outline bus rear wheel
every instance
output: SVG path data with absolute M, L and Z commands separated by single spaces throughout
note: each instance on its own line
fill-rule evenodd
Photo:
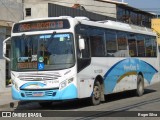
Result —
M 94 84 L 93 90 L 93 94 L 91 98 L 91 103 L 92 105 L 96 105 L 100 104 L 101 100 L 101 86 L 99 82 L 100 81 L 96 81 Z
M 142 96 L 144 92 L 144 80 L 142 76 L 143 75 L 138 75 L 137 80 L 137 88 L 136 92 L 138 96 Z

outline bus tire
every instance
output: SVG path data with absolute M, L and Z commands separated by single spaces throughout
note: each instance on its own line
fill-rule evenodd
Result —
M 47 101 L 43 102 L 39 102 L 39 105 L 42 107 L 50 107 L 52 104 L 52 102 L 50 101 L 45 102 Z
M 142 76 L 143 75 L 138 75 L 137 80 L 137 88 L 136 92 L 138 96 L 142 96 L 144 92 L 144 80 Z
M 94 84 L 93 89 L 93 93 L 91 99 L 91 103 L 92 105 L 96 105 L 100 104 L 101 100 L 101 86 L 99 81 L 96 81 Z

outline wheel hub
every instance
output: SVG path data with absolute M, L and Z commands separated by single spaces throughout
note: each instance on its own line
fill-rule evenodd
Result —
M 94 90 L 94 95 L 95 99 L 99 99 L 100 97 L 100 91 L 97 85 L 96 87 L 95 85 Z

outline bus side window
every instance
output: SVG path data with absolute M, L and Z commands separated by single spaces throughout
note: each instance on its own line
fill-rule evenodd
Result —
M 106 53 L 107 51 L 106 56 L 109 57 L 115 57 L 115 53 L 116 54 L 118 50 L 116 49 L 118 49 L 117 46 L 117 42 L 116 31 L 111 30 L 107 30 L 105 34 L 106 36 L 105 43 L 106 41 L 105 45 L 106 43 Z
M 137 53 L 138 55 L 137 50 L 137 42 L 135 34 L 129 33 L 127 37 L 128 39 L 129 53 L 130 56 L 133 57 L 137 57 Z

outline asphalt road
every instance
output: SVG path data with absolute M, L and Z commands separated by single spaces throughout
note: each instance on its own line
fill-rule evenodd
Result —
M 2 110 L 9 111 L 17 111 L 15 110 L 22 111 L 29 111 L 33 110 L 37 111 L 44 112 L 44 111 L 49 114 L 52 115 L 55 113 L 59 115 L 55 115 L 54 120 L 57 119 L 61 119 L 65 120 L 66 118 L 67 120 L 74 119 L 78 120 L 99 119 L 109 119 L 116 120 L 127 119 L 125 120 L 132 119 L 137 119 L 138 116 L 141 116 L 141 119 L 149 120 L 151 119 L 151 117 L 147 117 L 147 115 L 154 115 L 152 116 L 160 115 L 160 112 L 158 114 L 154 111 L 160 111 L 160 84 L 160 83 L 156 84 L 146 88 L 145 91 L 144 95 L 140 97 L 137 97 L 134 92 L 136 91 L 131 91 L 119 93 L 108 95 L 104 98 L 107 100 L 99 105 L 95 106 L 90 106 L 87 100 L 89 99 L 75 100 L 75 101 L 55 102 L 50 106 L 45 108 L 41 107 L 38 103 L 34 102 L 29 103 L 25 104 L 21 104 L 21 103 L 13 108 L 5 108 Z M 152 118 L 154 120 L 159 120 L 160 118 L 160 117 L 152 117 Z M 56 112 L 60 110 L 60 114 Z M 49 119 L 50 118 L 45 118 L 45 120 Z M 57 116 L 62 116 L 63 117 L 59 117 Z M 74 117 L 72 116 L 76 116 L 76 118 Z M 146 116 L 146 118 L 143 117 Z M 101 117 L 104 116 L 106 117 Z

